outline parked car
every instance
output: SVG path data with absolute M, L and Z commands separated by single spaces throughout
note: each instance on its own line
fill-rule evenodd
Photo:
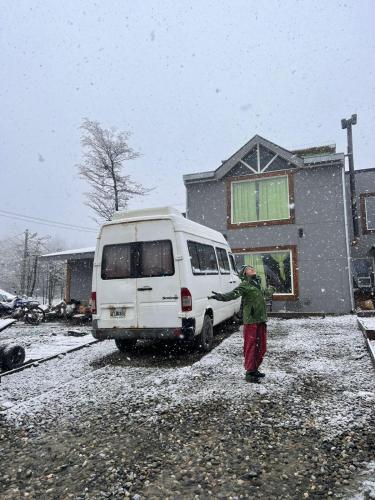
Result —
M 9 293 L 4 290 L 0 289 L 0 302 L 7 302 L 13 300 L 15 297 L 15 295 Z
M 92 302 L 93 322 L 93 336 L 98 339 L 115 339 L 118 348 L 123 352 L 134 346 L 138 339 L 177 339 L 192 341 L 202 350 L 207 351 L 212 345 L 214 326 L 234 316 L 240 310 L 240 300 L 227 302 L 209 301 L 212 290 L 224 293 L 231 290 L 240 283 L 233 256 L 227 242 L 222 234 L 209 228 L 186 219 L 177 211 L 169 207 L 121 213 L 116 213 L 113 220 L 102 225 L 98 238 L 94 261 Z

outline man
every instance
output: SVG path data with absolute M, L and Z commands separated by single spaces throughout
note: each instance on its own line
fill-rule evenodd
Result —
M 261 282 L 257 275 L 255 268 L 251 266 L 246 266 L 241 270 L 242 276 L 242 283 L 231 292 L 224 294 L 214 292 L 211 298 L 221 301 L 228 301 L 237 299 L 242 296 L 243 312 L 243 334 L 244 344 L 243 348 L 244 356 L 244 364 L 246 372 L 245 379 L 250 382 L 255 383 L 259 383 L 261 378 L 266 376 L 258 370 L 266 353 L 267 321 L 266 299 L 271 297 L 275 290 L 272 286 L 266 290 L 261 290 Z

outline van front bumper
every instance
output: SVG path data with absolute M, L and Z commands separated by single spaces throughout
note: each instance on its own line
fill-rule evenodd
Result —
M 92 324 L 93 328 L 92 332 L 93 337 L 99 340 L 112 339 L 128 339 L 151 340 L 155 339 L 176 340 L 176 339 L 189 341 L 193 339 L 195 335 L 195 319 L 191 318 L 184 318 L 182 321 L 182 327 L 172 328 L 98 328 L 98 320 L 93 320 Z

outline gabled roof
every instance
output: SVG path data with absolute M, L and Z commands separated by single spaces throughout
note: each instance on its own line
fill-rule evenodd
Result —
M 220 166 L 214 171 L 183 175 L 184 182 L 190 182 L 206 180 L 219 180 L 229 173 L 231 169 L 239 163 L 245 164 L 251 171 L 252 169 L 242 161 L 254 148 L 262 147 L 274 154 L 274 158 L 280 158 L 286 161 L 294 167 L 303 167 L 304 163 L 302 158 L 291 152 L 256 134 L 256 135 L 236 152 Z
M 256 146 L 261 145 L 287 161 L 296 167 L 303 167 L 303 159 L 287 150 L 256 134 L 254 137 L 243 146 L 219 167 L 215 170 L 215 178 L 220 179 L 226 175 L 241 159 Z

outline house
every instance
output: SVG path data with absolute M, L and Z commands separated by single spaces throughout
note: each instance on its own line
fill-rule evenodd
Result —
M 186 217 L 223 233 L 234 252 L 238 265 L 250 264 L 256 267 L 264 285 L 268 282 L 276 286 L 273 311 L 340 313 L 347 313 L 355 309 L 354 296 L 360 289 L 369 290 L 369 285 L 374 288 L 375 228 L 375 169 L 356 170 L 355 175 L 360 227 L 360 237 L 354 239 L 349 176 L 345 169 L 345 154 L 336 152 L 335 145 L 289 151 L 257 135 L 215 170 L 185 175 L 186 197 Z M 65 260 L 67 264 L 66 298 L 88 302 L 90 297 L 94 247 L 44 255 L 47 260 Z
M 347 313 L 354 309 L 354 296 L 352 273 L 352 263 L 373 280 L 375 236 L 375 169 L 357 171 L 358 193 L 362 209 L 362 234 L 354 246 L 349 182 L 345 170 L 345 154 L 336 152 L 336 146 L 325 146 L 296 151 L 290 151 L 256 135 L 215 170 L 184 175 L 187 205 L 186 210 L 188 218 L 222 232 L 227 239 L 235 255 L 238 265 L 248 264 L 255 266 L 264 286 L 267 281 L 276 287 L 273 310 L 278 311 L 340 313 Z
M 86 248 L 56 252 L 43 255 L 41 259 L 51 262 L 62 261 L 66 262 L 66 273 L 65 298 L 68 302 L 72 299 L 78 300 L 83 304 L 89 304 L 91 296 L 93 266 L 95 247 L 90 247 Z

